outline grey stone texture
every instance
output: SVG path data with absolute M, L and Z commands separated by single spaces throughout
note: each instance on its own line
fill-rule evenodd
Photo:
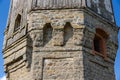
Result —
M 11 0 L 11 4 L 6 28 L 4 34 L 3 52 L 4 64 L 4 69 L 6 74 L 7 80 L 115 80 L 114 69 L 114 63 L 117 50 L 118 46 L 117 36 L 118 32 L 118 29 L 115 24 L 114 20 L 112 7 L 111 0 Z M 105 48 L 107 57 L 105 58 L 96 54 L 93 54 L 93 42 L 96 32 L 96 28 L 99 28 L 103 30 L 108 34 L 108 38 L 105 42 Z M 14 31 L 15 20 L 16 20 L 18 14 L 21 16 L 20 30 Z

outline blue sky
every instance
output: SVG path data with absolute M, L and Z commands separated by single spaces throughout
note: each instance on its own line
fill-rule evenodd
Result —
M 9 3 L 10 0 L 0 0 L 0 76 L 0 80 L 2 80 L 1 77 L 5 76 L 4 75 L 3 66 L 2 51 L 2 47 L 3 39 L 3 35 L 4 29 L 6 25 L 7 15 L 8 15 Z
M 9 6 L 10 0 L 0 0 L 0 80 L 6 80 L 2 78 L 5 74 L 4 73 L 3 66 L 2 51 L 3 36 L 4 28 L 5 28 L 7 19 Z M 114 9 L 115 18 L 117 26 L 120 26 L 120 0 L 112 0 Z M 120 80 L 120 49 L 118 49 L 118 52 L 116 58 L 115 64 L 115 68 L 116 80 Z M 120 39 L 120 31 L 118 37 L 119 37 L 119 41 Z M 120 46 L 120 41 L 119 43 Z

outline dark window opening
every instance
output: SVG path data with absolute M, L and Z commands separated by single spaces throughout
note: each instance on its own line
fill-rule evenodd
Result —
M 73 35 L 73 28 L 70 23 L 67 22 L 64 28 L 64 43 L 66 44 L 68 41 Z
M 14 32 L 20 29 L 21 19 L 21 15 L 19 14 L 16 19 L 15 21 Z
M 99 55 L 105 58 L 106 58 L 106 52 L 105 47 L 105 45 L 106 47 L 105 42 L 108 37 L 107 33 L 104 31 L 100 29 L 96 29 L 96 33 L 93 41 L 93 49 L 94 53 Z
M 50 23 L 47 23 L 43 29 L 43 35 L 44 45 L 45 45 L 51 40 L 52 36 L 53 29 Z
M 102 40 L 97 36 L 95 36 L 94 41 L 94 50 L 98 52 L 101 52 L 101 48 L 100 50 L 101 46 L 101 42 Z

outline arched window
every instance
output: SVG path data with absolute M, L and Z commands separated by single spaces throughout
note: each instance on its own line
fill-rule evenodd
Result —
M 105 45 L 106 46 L 105 42 L 108 37 L 107 33 L 101 29 L 96 29 L 96 33 L 93 41 L 93 49 L 94 53 L 99 55 L 105 58 L 106 58 L 106 54 L 105 47 L 106 49 Z
M 45 45 L 51 40 L 52 36 L 53 29 L 51 25 L 49 24 L 51 23 L 47 23 L 43 29 L 43 37 L 44 45 Z
M 70 23 L 67 22 L 64 28 L 64 43 L 66 44 L 68 41 L 73 35 L 73 28 Z
M 20 29 L 21 19 L 21 15 L 19 13 L 16 19 L 15 19 L 14 32 Z

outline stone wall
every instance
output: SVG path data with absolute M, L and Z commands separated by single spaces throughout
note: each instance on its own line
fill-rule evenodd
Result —
M 9 72 L 11 73 L 7 76 L 9 77 L 8 80 L 32 80 L 32 74 L 29 72 L 28 71 L 25 66 L 24 66 L 21 64 L 23 66 L 19 66 L 19 67 L 20 68 L 15 71 Z M 13 65 L 15 65 L 14 63 Z M 24 63 L 23 62 L 23 64 L 24 64 Z
M 110 24 L 109 24 L 95 16 L 88 13 L 85 13 L 85 22 L 86 28 L 84 32 L 85 32 L 84 38 L 84 42 L 85 40 L 83 55 L 84 53 L 84 61 L 83 59 L 84 64 L 84 68 L 85 80 L 107 80 L 112 79 L 110 80 L 115 80 L 114 67 L 115 56 L 116 56 L 118 46 L 117 43 L 118 43 L 117 40 L 118 29 L 114 26 Z M 99 28 L 104 30 L 108 35 L 109 36 L 105 43 L 106 52 L 107 56 L 107 59 L 106 59 L 103 57 L 99 55 L 96 55 L 98 54 L 93 55 L 93 50 L 92 52 L 93 48 L 93 44 L 91 40 L 93 40 L 95 35 L 95 29 L 98 28 Z M 90 44 L 91 46 L 89 46 Z
M 81 11 L 72 12 L 75 10 L 55 10 L 47 11 L 43 10 L 42 12 L 34 12 L 29 15 L 30 16 L 29 19 L 28 31 L 30 31 L 30 35 L 33 41 L 33 50 L 32 63 L 31 70 L 33 74 L 33 79 L 39 80 L 43 79 L 44 80 L 48 80 L 52 79 L 59 80 L 66 80 L 73 79 L 71 80 L 78 79 L 83 80 L 83 65 L 82 58 L 83 60 L 83 55 L 81 51 L 82 49 L 81 45 L 82 41 L 82 37 L 83 33 L 84 25 L 81 25 L 84 23 L 83 20 L 84 19 L 83 12 Z M 62 14 L 64 15 L 61 15 Z M 78 16 L 75 16 L 76 15 Z
M 113 0 L 87 0 L 87 3 L 86 1 L 88 8 L 89 8 L 103 17 L 108 19 L 109 21 L 114 22 L 114 18 L 113 14 L 112 3 L 111 5 L 112 1 Z M 107 13 L 107 14 L 106 15 L 106 13 Z
M 14 6 L 9 9 L 11 10 L 10 14 L 6 31 L 5 29 L 5 38 L 3 50 L 4 63 L 5 71 L 7 75 L 8 80 L 107 80 L 112 79 L 110 80 L 115 80 L 114 73 L 114 69 L 113 67 L 117 49 L 118 47 L 117 36 L 118 30 L 115 25 L 113 20 L 113 16 L 112 12 L 110 8 L 106 7 L 106 5 L 112 5 L 109 3 L 105 3 L 107 2 L 102 3 L 98 0 L 97 1 L 91 0 L 91 2 L 87 1 L 87 6 L 90 8 L 84 8 L 83 9 L 83 4 L 86 7 L 85 0 L 64 0 L 65 2 L 66 3 L 62 4 L 62 0 L 52 0 L 52 3 L 49 2 L 49 0 L 43 0 L 44 4 L 41 4 L 40 0 L 26 0 L 28 1 L 21 0 L 21 4 L 20 2 L 16 0 L 12 0 L 12 5 Z M 107 39 L 105 48 L 107 57 L 105 58 L 96 54 L 93 54 L 93 41 L 95 36 L 96 30 L 96 28 L 99 28 L 105 31 L 108 35 L 108 39 Z M 16 17 L 19 13 L 22 17 L 20 29 L 18 31 L 14 32 L 14 25 Z M 104 13 L 109 12 L 110 12 L 110 19 L 108 19 L 105 13 L 102 17 L 99 13 L 98 9 L 100 9 L 101 7 L 101 12 L 104 11 Z M 67 5 L 68 3 L 68 6 L 72 6 L 76 9 L 66 9 L 69 7 L 63 5 Z M 92 8 L 95 6 L 99 4 L 103 7 L 97 6 L 97 11 L 96 13 L 96 8 Z M 82 8 L 79 9 L 74 6 L 79 6 L 77 5 L 81 6 L 82 4 Z M 46 8 L 51 8 L 51 10 L 43 10 Z M 72 5 L 72 1 L 76 1 Z M 58 3 L 57 5 L 53 5 L 51 4 L 56 4 L 54 3 Z M 54 9 L 58 9 L 59 6 L 59 11 Z M 80 1 L 80 4 L 76 3 Z M 109 21 L 111 19 L 113 22 Z M 60 8 L 64 8 L 65 9 L 60 9 Z M 62 5 L 58 4 L 61 3 Z M 94 10 L 89 9 L 91 8 Z

